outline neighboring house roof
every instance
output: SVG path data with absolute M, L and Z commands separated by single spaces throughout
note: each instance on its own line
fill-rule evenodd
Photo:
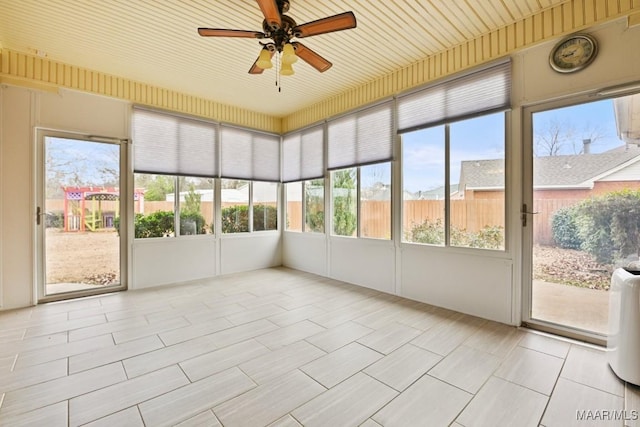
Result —
M 440 200 L 444 199 L 445 190 L 444 192 L 444 186 L 440 186 L 430 190 L 419 191 L 412 193 L 405 194 L 404 200 Z M 449 194 L 451 195 L 455 194 L 458 190 L 459 186 L 458 184 L 451 184 Z
M 594 182 L 602 179 L 609 175 L 640 161 L 640 147 L 630 146 L 626 149 L 617 148 L 606 152 L 594 154 L 566 155 L 535 157 L 534 162 L 535 175 L 534 180 L 534 188 L 556 188 L 591 188 Z M 479 160 L 463 161 L 461 165 L 460 188 L 467 190 L 494 190 L 504 188 L 504 159 L 494 159 L 492 160 Z

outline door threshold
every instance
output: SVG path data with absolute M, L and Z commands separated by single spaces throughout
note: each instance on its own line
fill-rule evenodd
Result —
M 578 341 L 602 347 L 607 347 L 607 336 L 588 331 L 568 327 L 558 324 L 532 319 L 529 320 L 522 323 L 522 326 L 530 329 L 539 331 L 562 337 L 568 338 L 572 340 Z

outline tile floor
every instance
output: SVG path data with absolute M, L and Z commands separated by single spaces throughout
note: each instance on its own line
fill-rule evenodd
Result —
M 268 426 L 568 426 L 639 426 L 640 388 L 623 383 L 610 371 L 602 349 L 503 325 L 300 272 L 279 268 L 226 276 L 206 281 L 76 300 L 0 313 L 0 426 Z

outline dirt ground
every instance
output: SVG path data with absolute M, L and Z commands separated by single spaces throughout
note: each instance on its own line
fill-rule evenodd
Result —
M 610 279 L 613 267 L 597 263 L 591 255 L 582 251 L 545 246 L 536 245 L 533 252 L 534 264 L 533 278 L 539 280 L 593 289 L 608 290 L 610 283 Z
M 65 232 L 58 229 L 48 228 L 46 234 L 46 280 L 47 284 L 62 283 L 83 283 L 105 285 L 119 283 L 119 239 L 116 231 L 112 230 L 93 232 Z

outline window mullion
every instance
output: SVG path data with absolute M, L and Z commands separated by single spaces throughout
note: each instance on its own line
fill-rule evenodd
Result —
M 444 192 L 445 214 L 444 224 L 445 228 L 445 246 L 450 246 L 450 226 L 451 222 L 450 213 L 451 212 L 450 205 L 450 124 L 445 124 L 445 169 Z
M 357 204 L 356 227 L 356 237 L 359 238 L 361 237 L 361 229 L 360 231 L 361 223 L 361 202 L 360 197 L 361 193 L 360 189 L 361 185 L 361 167 L 356 167 L 356 200 Z
M 180 181 L 179 176 L 175 176 L 174 179 L 174 237 L 178 237 L 181 231 L 180 228 Z
M 301 231 L 302 233 L 306 232 L 306 185 L 307 181 L 302 181 L 301 190 L 301 201 L 302 208 L 301 227 Z

